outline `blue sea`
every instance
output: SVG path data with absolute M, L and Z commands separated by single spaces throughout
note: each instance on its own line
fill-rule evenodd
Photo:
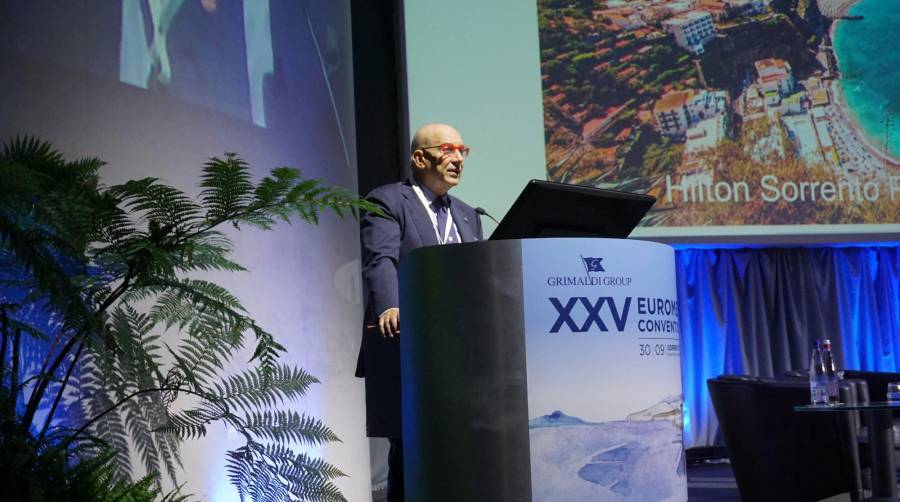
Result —
M 840 21 L 837 26 L 833 42 L 842 74 L 842 86 L 850 111 L 872 143 L 880 149 L 884 147 L 886 117 L 891 116 L 892 124 L 890 129 L 888 150 L 895 157 L 900 157 L 900 50 L 896 49 L 900 38 L 897 34 L 900 26 L 900 0 L 861 0 L 851 8 L 850 14 L 865 16 L 861 21 Z

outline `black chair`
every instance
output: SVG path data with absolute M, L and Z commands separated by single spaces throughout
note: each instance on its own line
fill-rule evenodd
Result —
M 860 400 L 864 402 L 873 401 L 886 401 L 886 389 L 888 382 L 900 382 L 900 373 L 886 372 L 874 372 L 854 370 L 845 370 L 844 377 L 853 381 L 862 382 Z M 872 461 L 872 450 L 869 445 L 868 430 L 868 417 L 866 413 L 859 413 L 857 420 L 857 427 L 856 431 L 859 444 L 859 456 L 862 467 L 862 481 L 864 486 L 869 487 L 871 477 L 868 469 Z M 895 410 L 893 419 L 894 443 L 894 461 L 896 465 L 900 465 L 900 420 Z
M 884 372 L 875 372 L 855 370 L 845 370 L 841 382 L 841 402 L 859 402 L 882 401 L 886 400 L 886 389 L 888 382 L 900 382 L 900 373 Z M 848 437 L 855 437 L 858 447 L 850 450 L 849 454 L 853 457 L 853 463 L 861 467 L 854 475 L 854 485 L 859 493 L 863 493 L 862 489 L 871 489 L 871 475 L 870 468 L 872 461 L 872 449 L 869 444 L 868 429 L 868 413 L 854 411 L 848 413 L 849 422 Z M 895 411 L 894 426 L 894 456 L 896 465 L 900 465 L 900 419 Z M 779 378 L 784 380 L 808 381 L 808 370 L 795 370 L 786 372 Z
M 743 502 L 798 501 L 815 501 L 842 493 L 849 493 L 854 500 L 859 500 L 860 491 L 858 454 L 854 463 L 855 435 L 850 433 L 853 425 L 846 414 L 801 413 L 793 410 L 794 406 L 808 404 L 810 395 L 807 382 L 799 380 L 780 381 L 748 377 L 725 376 L 707 381 L 710 394 Z
M 888 383 L 893 382 L 900 382 L 900 373 L 886 372 L 875 372 L 855 370 L 846 370 L 844 373 L 844 379 L 849 379 L 866 380 L 870 395 L 872 401 L 886 401 L 886 388 Z
M 869 469 L 870 462 L 868 452 L 863 453 L 862 446 L 868 442 L 867 432 L 862 424 L 862 414 L 858 411 L 850 411 L 845 413 L 842 419 L 843 434 L 845 450 L 851 466 L 851 500 L 856 502 L 864 498 L 866 489 L 871 488 L 871 473 Z M 869 402 L 868 388 L 865 380 L 845 379 L 839 383 L 840 403 L 862 403 Z
M 886 400 L 886 387 L 889 382 L 900 382 L 900 373 L 880 372 L 872 372 L 853 370 L 848 370 L 844 372 L 845 380 L 860 382 L 860 401 L 865 402 Z M 900 418 L 895 410 L 894 415 L 894 440 L 895 458 L 900 466 Z M 863 413 L 858 415 L 859 423 L 858 436 L 863 448 L 867 449 L 868 438 L 867 433 L 867 415 Z

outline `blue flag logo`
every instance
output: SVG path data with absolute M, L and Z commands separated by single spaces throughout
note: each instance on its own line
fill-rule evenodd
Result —
M 594 272 L 606 272 L 602 265 L 603 258 L 595 257 L 587 257 L 581 256 L 587 273 Z

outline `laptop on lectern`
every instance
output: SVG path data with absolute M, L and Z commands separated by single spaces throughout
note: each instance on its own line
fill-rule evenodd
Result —
M 537 180 L 531 180 L 525 187 L 490 237 L 490 240 L 557 237 L 593 237 L 626 238 L 656 201 L 652 196 Z

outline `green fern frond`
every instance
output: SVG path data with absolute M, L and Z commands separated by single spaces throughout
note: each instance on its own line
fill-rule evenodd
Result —
M 226 346 L 217 344 L 215 340 L 206 337 L 202 338 L 194 337 L 183 340 L 179 348 L 180 361 L 178 367 L 187 380 L 192 383 L 193 388 L 199 388 L 199 382 L 213 379 L 223 368 L 226 360 L 219 357 L 220 354 L 231 350 Z
M 97 421 L 92 431 L 92 436 L 95 437 L 115 453 L 117 475 L 123 478 L 130 478 L 132 473 L 128 434 L 118 412 L 112 412 Z M 90 395 L 92 416 L 96 416 L 113 405 L 112 401 L 99 394 Z
M 104 241 L 111 245 L 104 247 L 99 247 L 96 251 L 97 255 L 103 253 L 104 249 L 113 249 L 135 235 L 137 231 L 135 224 L 130 215 L 116 205 L 116 199 L 109 197 L 104 197 L 103 208 L 97 212 L 92 222 L 96 232 Z
M 306 471 L 308 475 L 315 476 L 324 479 L 334 479 L 347 476 L 335 467 L 322 459 L 313 457 L 305 453 L 298 453 L 288 446 L 283 444 L 266 444 L 252 443 L 250 447 L 254 454 L 259 455 L 267 459 L 271 464 L 280 468 L 285 467 L 290 467 L 294 469 Z
M 357 210 L 369 211 L 378 214 L 385 214 L 378 206 L 370 202 L 359 199 L 355 194 L 344 188 L 329 186 L 318 180 L 312 179 L 298 183 L 287 195 L 285 202 L 290 207 L 305 221 L 312 224 L 318 224 L 318 216 L 325 210 L 330 210 L 341 217 L 348 214 L 355 215 Z
M 4 214 L 0 211 L 0 246 L 11 252 L 16 265 L 25 273 L 29 274 L 34 284 L 34 290 L 40 292 L 40 296 L 47 299 L 56 311 L 62 315 L 73 329 L 92 329 L 93 310 L 83 301 L 81 288 L 72 278 L 69 270 L 60 263 L 54 252 L 55 247 L 47 245 L 57 240 L 52 234 L 40 229 L 23 229 L 13 221 L 4 218 Z
M 218 221 L 226 219 L 241 212 L 251 202 L 254 188 L 248 166 L 245 161 L 233 153 L 226 153 L 224 158 L 213 157 L 204 164 L 200 185 L 203 189 L 200 195 L 206 214 L 206 219 L 210 221 Z
M 217 271 L 238 272 L 247 271 L 243 266 L 227 258 L 232 251 L 231 241 L 218 232 L 211 231 L 204 233 L 183 246 L 182 259 L 177 268 L 182 272 L 203 271 Z
M 216 399 L 230 406 L 236 406 L 245 411 L 260 410 L 267 407 L 273 407 L 287 400 L 302 397 L 312 384 L 319 383 L 317 379 L 300 368 L 283 365 L 276 366 L 267 374 L 261 369 L 251 369 L 228 377 L 221 382 L 212 384 L 212 391 Z
M 250 361 L 258 359 L 264 372 L 270 372 L 276 367 L 278 358 L 280 354 L 286 351 L 285 347 L 276 341 L 272 335 L 253 323 L 250 327 L 256 336 L 257 344 Z
M 329 502 L 338 501 L 344 501 L 343 497 L 332 482 L 335 478 L 347 476 L 335 467 L 321 459 L 311 457 L 304 453 L 295 453 L 283 445 L 265 445 L 253 444 L 250 448 L 256 460 L 256 467 L 261 464 L 266 466 L 287 482 L 288 490 L 297 500 L 325 501 Z
M 183 485 L 177 485 L 175 489 L 168 493 L 164 495 L 160 502 L 190 502 L 190 495 L 181 495 L 180 491 Z
M 30 166 L 61 165 L 64 161 L 62 154 L 53 148 L 51 143 L 39 139 L 31 136 L 18 136 L 14 139 L 4 143 L 2 150 L 2 158 L 7 161 L 18 163 Z
M 189 336 L 183 339 L 176 349 L 166 346 L 171 356 L 176 360 L 167 380 L 174 382 L 186 381 L 195 389 L 201 389 L 200 382 L 214 380 L 231 360 L 235 352 L 242 347 L 241 333 L 243 320 L 230 326 L 227 321 L 203 313 L 188 330 Z M 223 327 L 222 332 L 211 329 L 215 326 Z
M 0 194 L 6 199 L 11 196 L 17 196 L 28 192 L 41 183 L 44 176 L 40 173 L 35 171 L 32 167 L 17 162 L 4 155 L 0 159 L 0 175 L 4 181 L 0 188 Z
M 237 318 L 243 318 L 247 313 L 237 297 L 221 286 L 212 282 L 198 279 L 186 279 L 182 280 L 158 278 L 144 282 L 141 287 L 160 295 L 175 300 L 181 300 L 192 302 L 196 309 L 211 310 Z M 156 322 L 165 321 L 164 312 L 157 312 L 161 317 L 155 314 L 152 309 L 151 316 Z
M 279 200 L 285 197 L 294 184 L 300 177 L 300 171 L 289 167 L 279 167 L 273 169 L 270 176 L 264 177 L 257 186 L 254 193 L 254 201 L 255 205 L 266 206 L 274 205 Z
M 148 421 L 145 412 L 145 403 L 143 399 L 133 399 L 125 403 L 122 408 L 125 416 L 125 422 L 127 423 L 131 439 L 134 443 L 147 471 L 150 472 L 158 472 L 160 461 L 160 456 L 157 445 L 151 430 L 144 426 Z
M 162 460 L 167 474 L 172 483 L 177 485 L 179 469 L 183 467 L 180 451 L 180 440 L 178 436 L 174 434 L 156 431 L 155 435 Z M 160 419 L 159 423 L 163 423 Z
M 198 439 L 204 437 L 207 432 L 207 426 L 211 423 L 222 419 L 223 415 L 222 411 L 207 403 L 199 407 L 175 413 L 169 413 L 167 421 L 156 429 L 159 432 L 173 435 L 183 440 L 188 439 Z
M 242 500 L 250 499 L 255 502 L 264 501 L 284 501 L 293 500 L 323 502 L 346 502 L 345 498 L 330 480 L 337 470 L 325 468 L 325 463 L 321 461 L 313 463 L 308 462 L 309 457 L 302 455 L 292 455 L 281 452 L 273 456 L 267 448 L 256 445 L 241 448 L 228 452 L 228 476 L 233 485 L 237 488 Z
M 302 453 L 296 455 L 292 461 L 292 465 L 296 468 L 305 471 L 308 475 L 330 480 L 348 476 L 336 467 L 320 458 L 315 458 Z
M 154 231 L 165 231 L 183 229 L 202 218 L 200 208 L 193 200 L 180 190 L 160 183 L 159 179 L 147 177 L 142 179 L 129 181 L 124 184 L 112 186 L 106 192 L 116 198 L 128 209 L 142 215 L 149 222 L 151 238 Z
M 180 494 L 180 486 L 166 494 L 162 494 L 158 486 L 158 475 L 151 473 L 135 481 L 130 481 L 118 475 L 113 464 L 114 457 L 107 449 L 94 453 L 82 454 L 72 466 L 67 476 L 67 482 L 63 484 L 65 493 L 57 493 L 39 500 L 62 500 L 104 502 L 152 502 L 162 495 L 161 501 L 184 502 L 190 500 L 189 496 Z M 55 484 L 53 480 L 45 480 L 51 487 Z
M 249 495 L 247 488 L 252 482 L 252 454 L 249 447 L 245 446 L 225 453 L 227 461 L 226 466 L 227 475 L 232 484 L 238 492 L 241 501 L 244 502 Z
M 173 367 L 168 372 L 165 380 L 175 385 L 179 385 L 184 382 L 190 385 L 194 388 L 199 388 L 200 384 L 197 378 L 198 373 L 202 375 L 202 368 L 198 372 L 198 360 L 193 358 L 190 353 L 183 355 L 184 348 L 172 349 L 168 344 L 164 344 L 168 353 L 175 361 Z
M 268 410 L 261 412 L 253 412 L 246 417 L 245 429 L 261 439 L 280 442 L 288 442 L 292 441 L 315 446 L 330 442 L 337 442 L 341 440 L 321 421 L 313 417 L 292 411 L 280 410 Z

